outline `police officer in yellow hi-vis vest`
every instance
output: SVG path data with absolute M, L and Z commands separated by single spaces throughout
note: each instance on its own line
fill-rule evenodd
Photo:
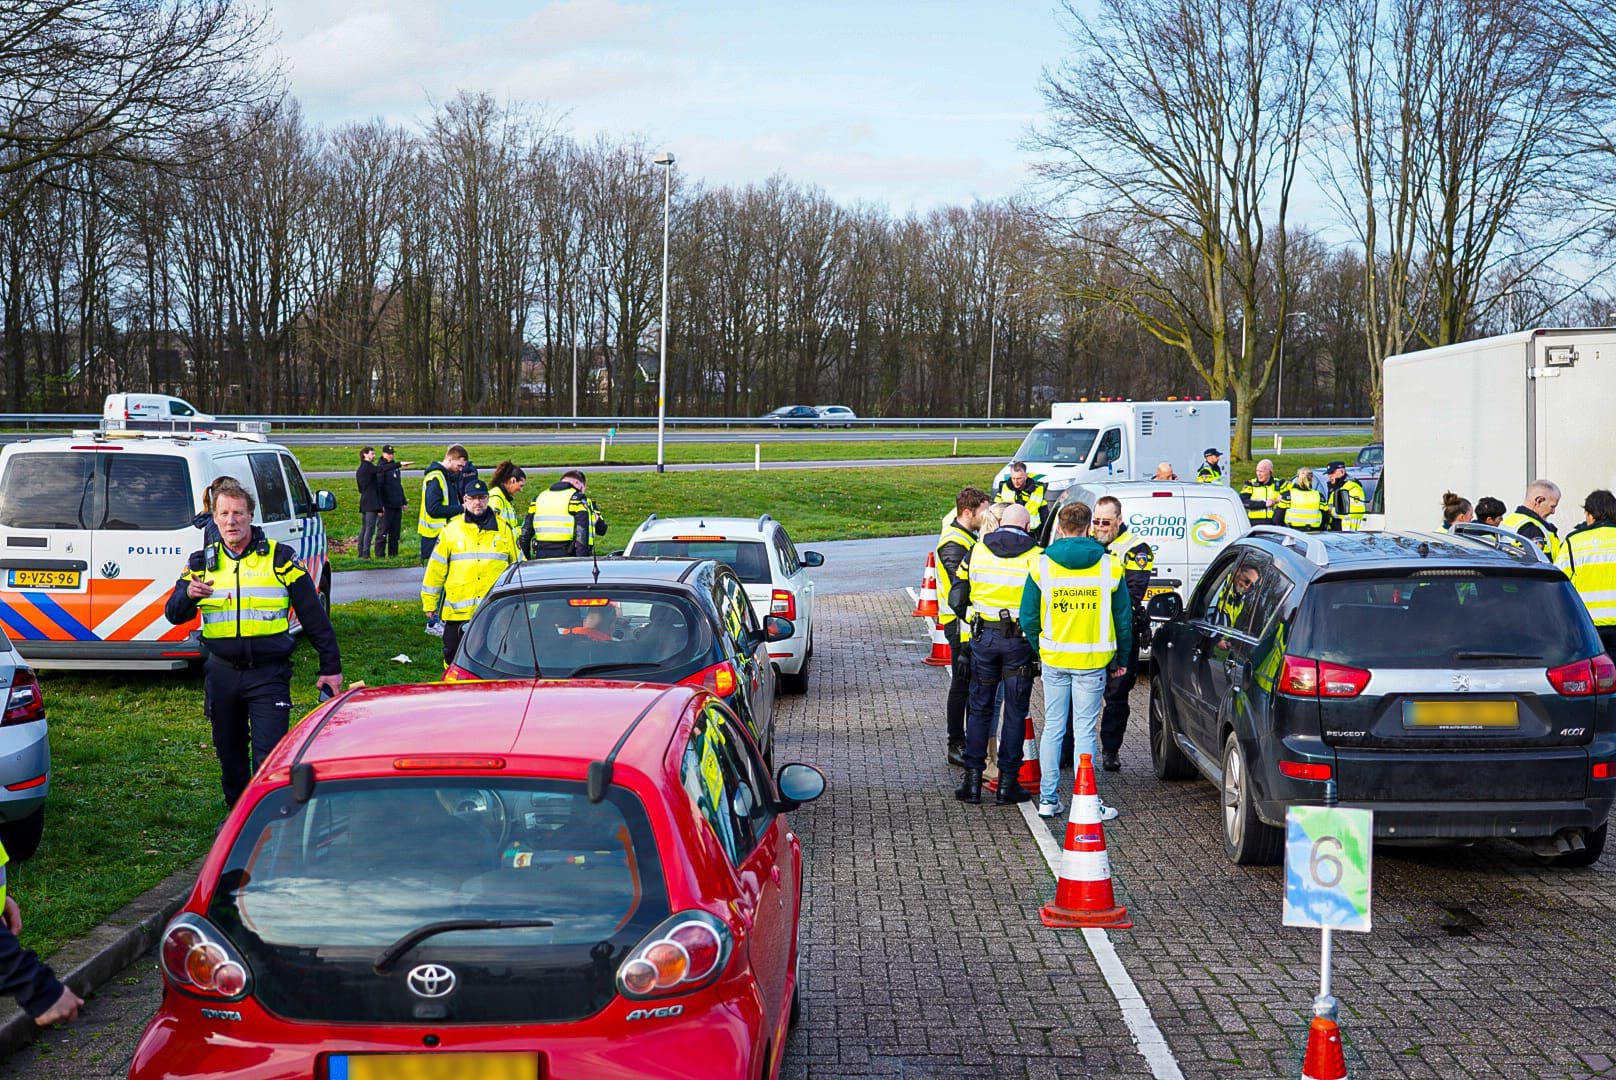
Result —
M 1026 508 L 1030 517 L 1029 532 L 1035 534 L 1039 531 L 1047 501 L 1047 484 L 1041 477 L 1029 475 L 1027 464 L 1019 460 L 1011 463 L 1006 479 L 997 487 L 996 496 L 997 501 L 1007 503 L 1018 503 Z
M 1527 538 L 1537 545 L 1551 562 L 1558 562 L 1561 554 L 1561 541 L 1556 528 L 1548 519 L 1554 516 L 1562 495 L 1558 485 L 1546 479 L 1537 479 L 1528 485 L 1522 504 L 1502 519 L 1500 526 Z
M 1197 483 L 1218 484 L 1223 482 L 1224 474 L 1221 464 L 1222 452 L 1214 447 L 1203 450 L 1203 464 L 1197 469 Z
M 1324 495 L 1316 488 L 1313 470 L 1307 466 L 1297 470 L 1295 479 L 1282 495 L 1279 505 L 1284 525 L 1291 528 L 1306 531 L 1322 531 L 1327 527 L 1328 509 Z
M 1251 525 L 1274 523 L 1284 490 L 1283 485 L 1274 477 L 1272 460 L 1263 458 L 1256 464 L 1254 477 L 1238 490 Z
M 287 547 L 269 539 L 252 522 L 256 500 L 236 479 L 224 476 L 211 486 L 212 515 L 220 540 L 191 555 L 186 569 L 167 601 L 164 615 L 177 626 L 201 614 L 201 638 L 205 650 L 204 711 L 211 724 L 226 806 L 233 806 L 254 772 L 288 730 L 291 705 L 291 654 L 295 643 L 290 634 L 290 612 L 295 611 L 303 631 L 319 654 L 319 673 L 315 686 L 335 694 L 343 688 L 338 641 L 315 586 Z
M 452 663 L 467 623 L 495 580 L 510 566 L 521 560 L 514 532 L 491 507 L 488 488 L 480 479 L 467 482 L 463 496 L 463 513 L 445 527 L 426 566 L 421 587 L 421 604 L 429 623 L 441 612 L 444 665 Z
M 83 1001 L 57 979 L 50 967 L 39 959 L 35 953 L 23 947 L 18 939 L 22 926 L 21 912 L 16 900 L 7 893 L 6 870 L 10 857 L 0 844 L 0 899 L 3 903 L 3 918 L 0 922 L 0 992 L 12 997 L 37 1026 L 44 1027 L 60 1022 L 76 1020 Z
M 1028 639 L 1036 641 L 1043 667 L 1045 714 L 1039 747 L 1041 784 L 1038 812 L 1041 817 L 1055 817 L 1061 812 L 1060 749 L 1069 721 L 1073 729 L 1076 754 L 1095 754 L 1096 732 L 1108 679 L 1120 679 L 1133 646 L 1132 602 L 1124 580 L 1124 560 L 1110 553 L 1090 532 L 1094 513 L 1088 505 L 1075 501 L 1065 504 L 1057 515 L 1053 542 L 1036 563 L 1033 577 L 1026 587 L 1019 614 L 1021 628 Z M 1101 803 L 1101 820 L 1115 819 L 1118 811 Z
M 454 444 L 447 447 L 442 460 L 430 464 L 424 472 L 421 503 L 418 513 L 417 531 L 420 538 L 420 556 L 423 562 L 429 558 L 440 534 L 449 521 L 460 513 L 463 483 L 476 477 L 475 469 L 469 467 L 469 455 L 463 446 Z
M 1331 461 L 1326 467 L 1326 478 L 1328 482 L 1328 496 L 1330 528 L 1336 531 L 1361 531 L 1367 510 L 1367 500 L 1364 488 L 1358 481 L 1349 477 L 1346 465 L 1343 461 Z
M 1584 502 L 1585 522 L 1569 533 L 1562 542 L 1557 565 L 1567 574 L 1590 614 L 1607 655 L 1616 658 L 1616 495 L 1609 490 L 1601 489 L 1592 492 Z
M 1123 670 L 1122 677 L 1108 679 L 1104 693 L 1104 705 L 1099 728 L 1100 763 L 1105 771 L 1120 771 L 1120 752 L 1130 713 L 1129 695 L 1135 684 L 1140 646 L 1149 633 L 1150 625 L 1145 615 L 1145 601 L 1154 573 L 1154 552 L 1149 543 L 1141 540 L 1127 527 L 1120 500 L 1112 496 L 1104 496 L 1095 502 L 1092 525 L 1093 537 L 1105 546 L 1108 554 L 1122 563 L 1125 586 L 1130 600 L 1134 631 L 1131 651 L 1117 654 L 1117 666 Z
M 606 535 L 608 526 L 597 505 L 587 495 L 587 482 L 583 471 L 574 469 L 563 473 L 559 481 L 532 500 L 519 538 L 521 550 L 527 557 L 535 559 L 587 557 L 593 549 L 595 537 Z
M 965 606 L 970 625 L 972 680 L 969 699 L 963 780 L 954 797 L 968 803 L 980 803 L 987 744 L 994 722 L 994 705 L 1000 682 L 1005 686 L 997 756 L 999 779 L 996 803 L 1009 806 L 1031 798 L 1018 781 L 1032 686 L 1034 651 L 1017 624 L 1024 586 L 1042 551 L 1029 534 L 1030 515 L 1025 507 L 1013 503 L 1003 510 L 999 528 L 979 539 L 951 589 L 950 602 L 957 608 Z
M 976 543 L 979 513 L 991 501 L 985 491 L 974 487 L 966 487 L 957 495 L 954 515 L 945 524 L 938 539 L 935 551 L 938 605 L 938 621 L 949 643 L 952 657 L 950 684 L 946 701 L 947 759 L 950 765 L 964 768 L 965 725 L 970 689 L 970 649 L 968 638 L 962 639 L 962 619 L 968 613 L 965 607 L 955 610 L 950 601 L 953 585 Z

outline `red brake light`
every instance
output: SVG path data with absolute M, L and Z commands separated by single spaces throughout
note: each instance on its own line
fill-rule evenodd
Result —
M 1349 698 L 1359 696 L 1370 682 L 1371 672 L 1349 666 L 1285 655 L 1278 688 L 1280 693 L 1302 697 Z
M 175 984 L 191 992 L 238 1000 L 250 990 L 251 978 L 239 956 L 226 938 L 203 918 L 186 912 L 173 922 L 166 931 L 160 947 L 161 962 L 165 975 Z
M 592 607 L 605 606 L 610 603 L 609 599 L 604 597 L 592 597 L 588 598 L 569 598 L 568 602 L 570 606 L 577 607 Z
M 397 770 L 498 770 L 506 768 L 504 757 L 431 755 L 394 758 L 393 767 Z
M 739 684 L 738 677 L 734 668 L 727 660 L 696 673 L 680 681 L 680 685 L 695 685 L 702 686 L 721 697 L 727 697 L 735 692 Z
M 771 606 L 771 614 L 794 620 L 796 616 L 795 594 L 787 590 L 776 589 L 772 591 Z
M 1280 693 L 1304 697 L 1318 697 L 1318 666 L 1315 661 L 1286 655 L 1283 659 L 1283 665 L 1278 687 Z
M 1281 761 L 1278 768 L 1282 774 L 1294 778 L 1308 780 L 1329 780 L 1332 775 L 1332 766 L 1325 764 L 1321 764 Z
M 1596 763 L 1592 767 L 1592 778 L 1598 780 L 1610 779 L 1616 776 L 1616 766 L 1609 762 Z
M 675 914 L 650 933 L 625 959 L 617 973 L 618 988 L 625 996 L 638 999 L 670 996 L 691 992 L 713 982 L 722 974 L 733 948 L 733 937 L 729 928 L 720 919 L 705 911 L 693 910 Z
M 443 682 L 480 681 L 480 677 L 474 673 L 457 665 L 452 664 L 445 670 Z
M 14 674 L 3 716 L 0 720 L 0 726 L 6 726 L 44 720 L 45 716 L 42 693 L 34 672 L 26 668 L 18 668 Z
M 1600 654 L 1593 657 L 1547 670 L 1546 676 L 1558 695 L 1565 696 L 1580 696 L 1603 695 L 1616 692 L 1616 665 L 1607 654 Z

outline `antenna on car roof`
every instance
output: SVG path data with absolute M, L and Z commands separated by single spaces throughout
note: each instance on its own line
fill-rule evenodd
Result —
M 640 723 L 659 702 L 675 688 L 670 686 L 662 690 L 627 726 L 605 758 L 590 762 L 587 772 L 587 796 L 590 803 L 598 803 L 603 799 L 611 781 L 615 758 Z
M 592 543 L 591 548 L 592 567 L 593 585 L 598 586 L 600 571 L 598 559 L 598 552 Z

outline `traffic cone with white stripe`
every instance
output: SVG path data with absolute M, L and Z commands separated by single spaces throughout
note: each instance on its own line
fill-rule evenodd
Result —
M 935 552 L 929 552 L 925 566 L 922 586 L 918 595 L 916 607 L 913 613 L 913 617 L 925 617 L 936 619 L 939 615 L 936 572 L 935 567 Z
M 1342 1040 L 1337 1022 L 1331 1015 L 1316 1015 L 1311 1023 L 1302 1069 L 1302 1080 L 1346 1080 L 1347 1076 Z
M 1019 785 L 1027 791 L 1036 793 L 1041 785 L 1041 773 L 1038 743 L 1031 718 L 1025 719 L 1026 729 L 1023 748 L 1023 762 L 1017 774 Z M 985 784 L 985 787 L 996 792 L 998 781 L 995 779 Z
M 950 645 L 946 636 L 937 622 L 933 620 L 927 620 L 931 633 L 931 652 L 924 661 L 927 666 L 944 667 L 952 666 L 952 654 Z
M 1080 757 L 1054 901 L 1043 906 L 1040 917 L 1045 926 L 1060 928 L 1078 927 L 1123 929 L 1132 927 L 1125 908 L 1115 901 L 1091 754 L 1083 753 Z

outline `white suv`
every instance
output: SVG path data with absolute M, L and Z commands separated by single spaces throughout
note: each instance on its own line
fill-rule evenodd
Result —
M 730 566 L 743 584 L 760 623 L 768 615 L 782 616 L 794 622 L 796 631 L 790 639 L 769 643 L 769 655 L 779 676 L 778 685 L 788 693 L 805 693 L 813 648 L 813 616 L 815 587 L 806 569 L 823 565 L 823 556 L 815 551 L 799 552 L 782 525 L 766 514 L 758 518 L 710 517 L 660 518 L 653 513 L 636 529 L 623 555 L 634 557 L 665 557 L 714 559 Z

